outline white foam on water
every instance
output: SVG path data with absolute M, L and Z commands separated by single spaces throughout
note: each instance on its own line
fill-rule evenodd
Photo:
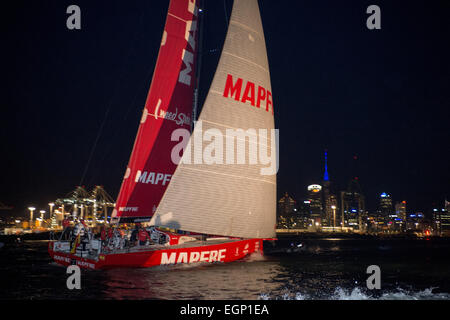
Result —
M 249 256 L 244 257 L 242 261 L 249 262 L 261 261 L 265 261 L 267 260 L 266 256 L 265 256 L 259 252 L 254 252 L 248 255 Z
M 339 287 L 337 288 L 336 288 L 334 293 L 330 298 L 330 300 L 371 300 L 370 296 L 369 296 L 362 292 L 360 288 L 357 287 L 351 290 L 353 291 L 349 292 L 340 287 Z
M 290 292 L 277 295 L 272 295 L 268 293 L 264 293 L 260 294 L 260 299 L 263 300 L 450 300 L 450 293 L 433 293 L 433 290 L 438 288 L 428 288 L 423 290 L 417 291 L 406 290 L 401 288 L 386 292 L 376 296 L 364 291 L 364 290 L 359 287 L 348 289 L 337 287 L 331 295 L 323 297 L 314 297 L 301 292 Z
M 399 292 L 386 293 L 381 296 L 380 300 L 450 300 L 450 293 L 435 293 L 431 292 L 436 288 L 428 288 L 421 291 L 415 292 L 407 292 L 409 291 L 399 289 Z
M 176 264 L 160 265 L 154 266 L 150 268 L 145 268 L 144 270 L 151 272 L 156 271 L 161 271 L 165 272 L 171 270 L 181 270 L 192 269 L 196 269 L 200 267 L 211 266 L 216 265 L 221 263 L 219 262 L 215 263 L 201 262 L 194 262 L 192 263 L 180 263 Z

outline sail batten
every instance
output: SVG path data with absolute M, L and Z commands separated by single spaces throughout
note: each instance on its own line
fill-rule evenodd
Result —
M 276 183 L 274 182 L 261 179 L 253 178 L 247 176 L 241 175 L 235 175 L 227 173 L 223 173 L 221 172 L 203 169 L 195 168 L 187 166 L 183 168 L 185 169 L 183 170 L 190 170 L 208 173 L 211 174 L 227 176 L 236 178 L 241 179 L 253 180 L 255 181 L 272 184 L 276 185 Z
M 248 238 L 269 238 L 275 236 L 276 187 L 276 170 L 271 174 L 262 174 L 275 164 L 267 161 L 267 154 L 273 157 L 276 153 L 277 138 L 269 132 L 274 129 L 273 102 L 268 61 L 263 30 L 257 0 L 235 0 L 224 45 L 217 69 L 200 115 L 189 142 L 190 152 L 186 150 L 152 219 L 150 224 L 199 233 Z M 226 144 L 230 137 L 236 137 L 232 146 Z M 239 142 L 244 149 L 241 155 L 237 149 Z M 221 151 L 221 146 L 227 150 Z

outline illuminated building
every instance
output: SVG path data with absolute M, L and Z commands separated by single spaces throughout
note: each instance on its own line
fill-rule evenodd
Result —
M 443 236 L 450 237 L 450 201 L 449 203 L 446 199 L 445 201 L 445 207 L 442 214 L 441 215 L 441 236 Z
M 366 222 L 366 227 L 368 232 L 377 232 L 378 230 L 377 220 L 378 214 L 377 212 L 370 213 L 366 212 L 366 217 L 367 215 Z
M 359 182 L 357 166 L 358 168 L 358 157 L 354 154 L 352 163 L 353 169 L 353 178 L 350 180 L 346 191 L 341 191 L 340 196 L 340 223 L 342 227 L 350 229 L 356 231 L 361 232 L 365 232 L 366 221 L 365 198 L 362 193 L 361 188 Z
M 328 226 L 332 227 L 336 227 L 339 226 L 339 220 L 340 222 L 339 216 L 339 212 L 338 201 L 336 195 L 332 194 L 329 194 L 328 199 L 326 199 L 325 204 L 327 212 L 327 216 Z
M 307 229 L 312 227 L 313 226 L 313 222 L 310 217 L 311 217 L 311 209 L 310 204 L 312 203 L 308 200 L 304 200 L 306 201 L 299 202 L 297 211 L 293 214 L 297 217 L 296 222 L 296 228 L 299 229 Z
M 365 221 L 365 199 L 361 192 L 360 185 L 359 187 L 358 177 L 356 177 L 350 181 L 347 191 L 342 191 L 340 196 L 341 208 L 341 222 L 343 227 L 352 228 L 353 230 L 364 231 Z
M 317 230 L 321 227 L 322 223 L 322 214 L 323 210 L 322 201 L 322 186 L 317 184 L 312 184 L 314 185 L 310 185 L 307 187 L 308 193 L 308 201 L 310 201 L 310 208 L 311 212 L 310 217 L 313 222 L 313 223 Z
M 404 221 L 406 221 L 406 201 L 400 201 L 402 202 L 397 202 L 395 205 L 395 211 L 396 215 Z
M 425 225 L 425 217 L 423 213 L 422 212 L 418 212 L 416 213 L 408 214 L 407 216 L 406 229 L 410 231 L 421 231 L 424 229 Z
M 438 236 L 449 237 L 450 237 L 450 203 L 446 199 L 444 208 L 433 208 L 433 224 L 434 234 Z
M 383 192 L 380 196 L 380 207 L 381 213 L 386 215 L 387 216 L 391 215 L 392 213 L 392 200 L 390 195 Z
M 393 205 L 391 196 L 383 191 L 380 196 L 379 200 L 379 204 L 377 221 L 378 231 L 386 231 L 394 229 L 394 220 L 396 216 L 393 210 Z
M 278 204 L 278 217 L 277 222 L 278 228 L 289 228 L 294 227 L 296 223 L 294 214 L 296 211 L 296 202 L 293 198 L 289 196 L 287 191 L 283 197 L 279 199 Z
M 323 179 L 323 187 L 322 191 L 323 197 L 323 206 L 322 225 L 328 226 L 332 228 L 335 217 L 338 205 L 336 196 L 331 192 L 330 187 L 331 182 L 330 181 L 328 173 L 327 160 L 327 151 L 325 151 L 325 167 Z
M 394 221 L 395 221 L 396 229 L 403 231 L 405 230 L 406 226 L 406 201 L 400 201 L 402 202 L 397 202 L 395 205 L 395 211 L 396 217 Z
M 294 199 L 288 195 L 287 191 L 285 194 L 278 202 L 279 213 L 283 215 L 293 214 L 291 213 L 293 212 L 295 207 L 295 203 L 296 203 Z

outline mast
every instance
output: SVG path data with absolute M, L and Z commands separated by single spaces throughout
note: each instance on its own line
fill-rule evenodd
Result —
M 198 48 L 197 57 L 196 82 L 196 86 L 194 92 L 194 99 L 192 115 L 191 128 L 191 133 L 193 132 L 194 126 L 195 121 L 197 121 L 198 106 L 199 100 L 199 89 L 200 85 L 201 67 L 203 55 L 203 39 L 204 17 L 203 19 L 204 14 L 203 5 L 206 0 L 198 0 L 198 15 L 197 19 L 198 23 Z

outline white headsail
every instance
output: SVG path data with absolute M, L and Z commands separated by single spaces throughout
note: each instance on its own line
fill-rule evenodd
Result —
M 269 69 L 264 35 L 257 0 L 235 0 L 223 49 L 215 75 L 204 105 L 190 140 L 190 149 L 186 150 L 152 219 L 150 224 L 201 233 L 248 238 L 269 238 L 275 236 L 276 210 L 276 149 L 277 140 L 274 134 L 273 104 Z

